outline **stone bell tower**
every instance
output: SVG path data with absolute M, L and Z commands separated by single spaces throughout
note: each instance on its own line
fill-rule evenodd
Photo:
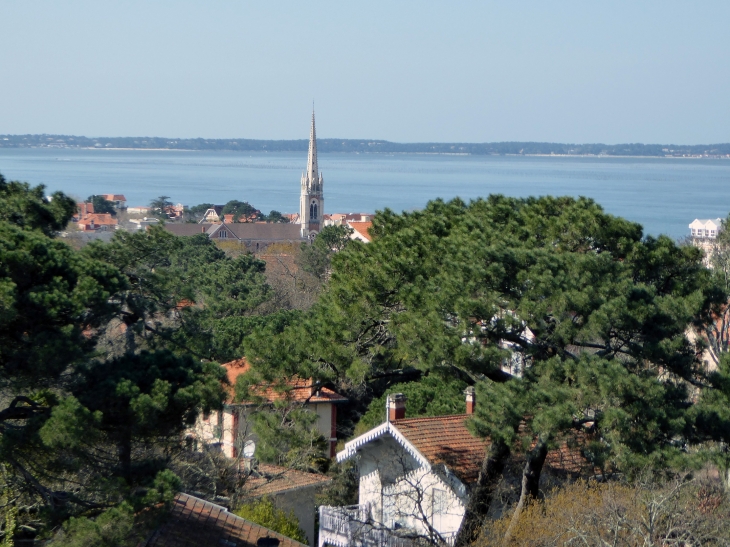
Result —
M 324 202 L 323 191 L 323 175 L 318 171 L 315 120 L 315 115 L 313 110 L 311 126 L 307 165 L 306 172 L 302 174 L 301 183 L 300 208 L 299 221 L 301 225 L 301 237 L 306 238 L 314 237 L 323 227 Z

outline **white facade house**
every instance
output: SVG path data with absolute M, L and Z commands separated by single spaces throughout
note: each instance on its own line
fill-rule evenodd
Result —
M 401 393 L 388 396 L 387 422 L 348 442 L 337 456 L 337 461 L 356 460 L 359 474 L 359 502 L 357 506 L 339 507 L 320 507 L 319 547 L 333 546 L 338 547 L 413 547 L 424 544 L 453 545 L 465 514 L 472 485 L 476 482 L 488 447 L 488 440 L 473 436 L 466 423 L 475 410 L 474 387 L 466 389 L 466 414 L 405 419 L 405 399 Z M 579 449 L 564 444 L 548 453 L 546 468 L 577 475 L 586 467 Z
M 715 239 L 722 228 L 722 218 L 716 218 L 714 219 L 695 219 L 689 226 L 692 238 L 702 238 Z

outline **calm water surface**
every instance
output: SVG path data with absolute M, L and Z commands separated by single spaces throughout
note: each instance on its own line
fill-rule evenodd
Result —
M 592 197 L 609 212 L 642 223 L 649 234 L 664 233 L 677 238 L 688 233 L 687 225 L 695 218 L 725 217 L 730 210 L 730 161 L 694 159 L 596 158 L 343 154 L 319 154 L 319 164 L 325 183 L 326 212 L 370 212 L 388 207 L 397 211 L 421 208 L 431 199 L 460 197 L 466 200 L 495 193 L 521 197 L 535 195 L 563 195 Z M 0 171 L 6 178 L 45 185 L 52 191 L 61 190 L 80 199 L 96 193 L 123 193 L 131 205 L 145 205 L 160 194 L 170 196 L 173 201 L 191 205 L 206 202 L 222 204 L 231 199 L 247 200 L 263 211 L 294 212 L 298 210 L 300 176 L 306 165 L 306 153 L 211 152 L 46 149 L 0 149 Z

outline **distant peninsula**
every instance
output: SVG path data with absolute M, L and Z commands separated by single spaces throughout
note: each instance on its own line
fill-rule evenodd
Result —
M 730 158 L 730 143 L 699 145 L 654 144 L 631 143 L 610 145 L 602 144 L 577 144 L 530 142 L 460 143 L 398 143 L 381 140 L 319 138 L 318 143 L 319 152 L 443 154 L 488 155 L 550 155 L 585 156 L 695 157 Z M 113 137 L 95 138 L 76 136 L 43 134 L 39 135 L 0 135 L 0 148 L 71 148 L 168 150 L 217 151 L 238 151 L 307 152 L 308 140 L 207 139 L 180 139 L 156 137 Z

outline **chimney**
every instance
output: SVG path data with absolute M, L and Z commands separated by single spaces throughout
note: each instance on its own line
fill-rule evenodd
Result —
M 475 408 L 475 388 L 472 386 L 470 386 L 465 389 L 464 393 L 466 396 L 466 414 L 469 415 L 474 414 Z
M 314 378 L 310 378 L 309 396 L 311 397 L 318 396 L 321 388 L 320 382 L 319 381 L 315 381 Z
M 397 393 L 396 394 L 388 395 L 386 402 L 387 417 L 387 421 L 393 421 L 405 418 L 406 403 L 407 399 L 403 393 Z

